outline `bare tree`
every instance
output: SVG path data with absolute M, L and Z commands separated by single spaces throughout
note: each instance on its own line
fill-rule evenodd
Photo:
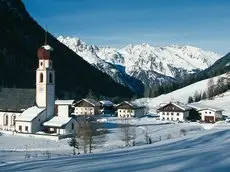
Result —
M 137 128 L 129 126 L 126 117 L 124 120 L 125 125 L 124 123 L 124 126 L 121 127 L 121 140 L 125 142 L 125 146 L 127 147 L 131 146 L 135 146 L 136 132 L 135 128 L 136 129 Z
M 92 153 L 93 145 L 93 130 L 91 122 L 89 121 L 83 120 L 85 121 L 80 122 L 78 129 L 78 134 L 81 139 L 82 137 L 82 142 L 80 142 L 84 145 L 82 145 L 83 149 L 83 151 L 85 154 L 89 153 L 87 152 Z M 88 149 L 89 151 L 87 151 Z
M 77 140 L 76 134 L 73 134 L 73 136 L 69 142 L 68 141 L 69 146 L 73 147 L 73 155 L 76 155 L 76 148 L 78 150 L 78 154 L 80 154 L 79 149 L 79 142 Z

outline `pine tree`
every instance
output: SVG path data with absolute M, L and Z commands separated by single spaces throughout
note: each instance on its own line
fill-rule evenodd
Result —
M 188 103 L 192 103 L 193 101 L 193 97 L 191 96 L 189 96 L 188 101 Z

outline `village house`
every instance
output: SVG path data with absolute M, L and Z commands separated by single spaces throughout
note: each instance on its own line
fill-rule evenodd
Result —
M 196 110 L 197 110 L 201 117 L 201 121 L 205 122 L 206 123 L 213 123 L 217 121 L 222 119 L 223 118 L 222 113 L 223 109 L 215 107 L 209 106 L 199 103 L 195 103 L 187 105 L 195 109 Z
M 182 103 L 178 102 L 171 102 L 157 109 L 157 111 L 160 116 L 160 120 L 177 121 L 186 121 L 189 116 L 189 112 L 192 108 Z
M 120 118 L 127 118 L 136 117 L 140 117 L 144 116 L 144 108 L 146 107 L 142 106 L 139 106 L 133 103 L 126 101 L 125 101 L 121 103 L 116 106 L 117 110 L 117 116 Z
M 99 115 L 100 113 L 100 103 L 99 103 L 96 101 L 92 99 L 83 99 L 75 103 L 75 110 L 73 115 L 79 116 L 80 115 L 92 116 L 93 115 Z
M 114 103 L 108 100 L 101 100 L 100 102 L 99 100 L 100 106 L 100 113 L 103 114 L 107 114 L 114 115 L 116 110 L 115 107 L 115 105 L 113 104 Z

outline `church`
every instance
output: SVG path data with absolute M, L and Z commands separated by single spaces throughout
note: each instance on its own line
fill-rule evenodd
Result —
M 38 67 L 36 71 L 36 89 L 30 89 L 2 88 L 0 91 L 0 129 L 5 130 L 12 131 L 20 133 L 32 133 L 43 132 L 51 134 L 69 134 L 76 130 L 75 129 L 77 124 L 75 119 L 71 117 L 71 111 L 69 111 L 73 105 L 74 101 L 58 100 L 57 99 L 55 103 L 55 73 L 51 57 L 52 52 L 53 48 L 45 43 L 45 45 L 40 47 L 37 52 L 38 60 Z

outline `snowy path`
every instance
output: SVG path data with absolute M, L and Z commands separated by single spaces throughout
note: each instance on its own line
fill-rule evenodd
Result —
M 126 171 L 158 171 L 162 172 L 167 171 L 210 171 L 229 171 L 230 167 L 230 153 L 229 149 L 230 145 L 230 129 L 225 130 L 212 130 L 183 137 L 176 139 L 168 140 L 149 145 L 141 146 L 110 152 L 78 156 L 64 156 L 48 160 L 48 159 L 23 162 L 5 165 L 0 167 L 0 171 L 37 171 L 35 172 L 44 171 L 110 171 L 115 171 L 119 172 Z

